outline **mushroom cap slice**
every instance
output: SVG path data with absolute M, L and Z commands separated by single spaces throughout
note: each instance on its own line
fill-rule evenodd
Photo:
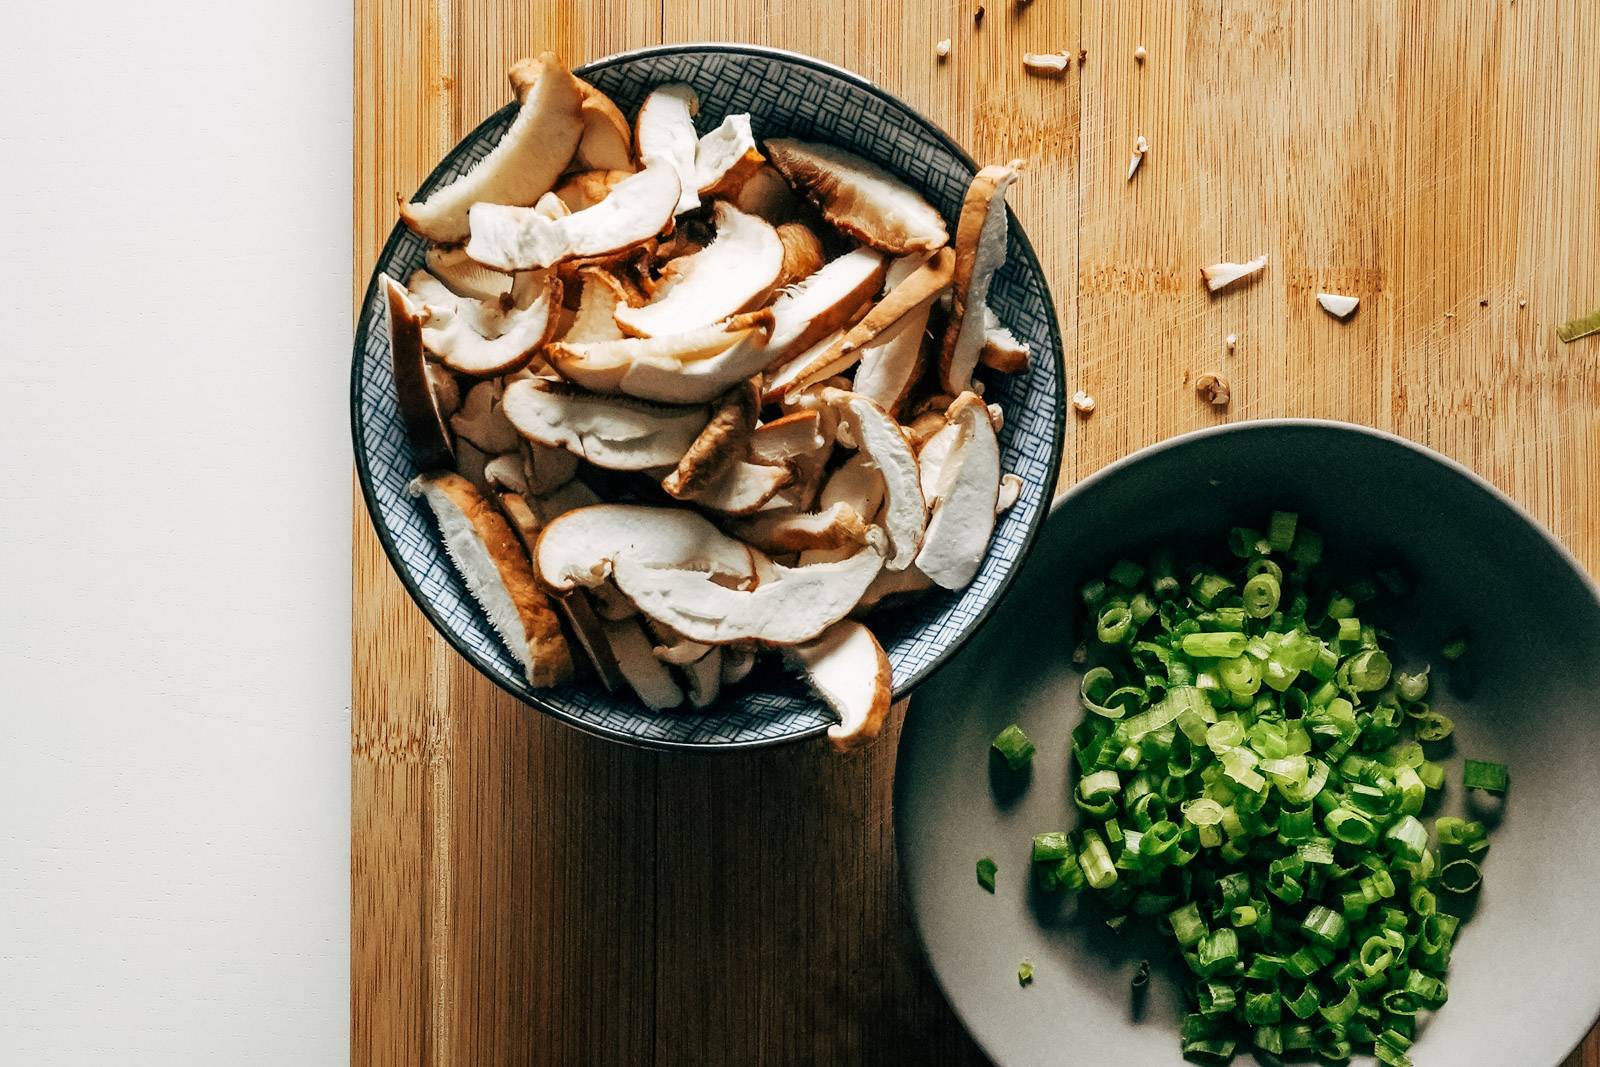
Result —
M 733 202 L 742 210 L 758 215 L 774 225 L 785 223 L 795 218 L 801 207 L 801 202 L 786 179 L 768 162 L 757 168 L 732 195 Z
M 484 610 L 491 625 L 524 670 L 530 685 L 537 689 L 552 686 L 570 678 L 573 670 L 571 655 L 558 620 L 544 594 L 539 590 L 524 550 L 505 520 L 468 480 L 456 474 L 442 473 L 417 477 L 407 488 L 411 496 L 423 498 L 435 515 L 448 554 L 472 596 Z
M 488 486 L 497 492 L 525 495 L 530 492 L 526 477 L 526 468 L 520 444 L 517 450 L 494 456 L 485 466 L 484 479 Z
M 760 405 L 758 391 L 751 380 L 731 389 L 719 400 L 706 424 L 680 460 L 675 470 L 662 481 L 663 488 L 672 496 L 682 498 L 692 497 L 713 484 L 748 452 Z
M 515 275 L 493 270 L 480 264 L 468 257 L 461 246 L 434 246 L 428 249 L 425 256 L 426 270 L 456 296 L 493 303 L 497 303 L 511 295 Z
M 788 222 L 777 226 L 776 231 L 783 246 L 782 266 L 777 284 L 780 289 L 795 284 L 819 270 L 825 262 L 824 252 L 821 240 L 811 228 L 799 222 Z
M 618 620 L 601 620 L 601 627 L 619 671 L 643 704 L 652 710 L 666 710 L 680 706 L 684 701 L 684 694 L 667 666 L 655 656 L 652 641 L 636 618 Z
M 814 512 L 766 512 L 741 521 L 731 528 L 738 538 L 768 553 L 778 554 L 811 550 L 833 550 L 857 547 L 866 542 L 868 523 L 849 502 L 839 501 Z
M 765 348 L 774 320 L 770 308 L 735 316 L 717 325 L 698 328 L 681 334 L 590 343 L 556 343 L 548 346 L 544 357 L 561 377 L 594 392 L 619 394 L 666 403 L 702 404 L 714 399 L 736 383 L 758 373 L 766 363 Z
M 631 152 L 632 132 L 626 119 L 608 96 L 581 78 L 576 78 L 581 95 L 582 133 L 575 150 L 574 161 L 578 167 L 588 170 L 609 170 L 630 171 L 635 170 Z
M 699 98 L 690 86 L 680 83 L 670 83 L 655 88 L 641 106 L 636 119 L 635 141 L 640 160 L 646 167 L 663 166 L 671 170 L 679 180 L 680 190 L 673 214 L 680 214 L 698 207 L 700 202 L 696 180 L 696 155 L 699 139 L 694 126 L 694 118 L 699 110 Z
M 577 473 L 578 459 L 574 454 L 563 448 L 548 446 L 524 439 L 523 447 L 524 480 L 531 493 L 542 496 L 550 494 L 571 482 Z
M 521 105 L 515 119 L 492 151 L 468 171 L 424 200 L 401 205 L 400 217 L 412 231 L 438 242 L 460 242 L 470 235 L 469 210 L 477 203 L 529 206 L 552 188 L 570 161 L 584 131 L 580 85 L 552 53 L 546 52 L 533 59 L 523 59 L 512 67 L 509 77 Z
M 684 498 L 700 507 L 730 515 L 746 515 L 758 511 L 795 480 L 794 472 L 786 466 L 774 466 L 737 460 L 717 478 L 703 488 Z
M 837 329 L 820 338 L 809 348 L 803 351 L 768 374 L 763 384 L 763 401 L 769 403 L 784 401 L 803 393 L 810 386 L 799 381 L 805 371 L 823 360 L 827 354 L 835 350 L 844 335 L 844 330 Z
M 570 510 L 546 522 L 532 559 L 540 581 L 548 588 L 561 593 L 579 586 L 595 588 L 609 578 L 618 560 L 628 558 L 647 566 L 692 568 L 739 582 L 750 582 L 756 575 L 755 555 L 750 547 L 722 533 L 708 519 L 689 509 L 626 504 L 599 504 Z
M 925 323 L 933 302 L 951 286 L 955 256 L 948 248 L 942 249 L 889 290 L 865 315 L 826 350 L 810 358 L 810 362 L 789 379 L 785 392 L 792 393 L 843 371 L 858 361 L 866 347 L 883 338 L 892 337 L 898 331 Z M 913 335 L 920 349 L 921 331 L 919 327 Z
M 918 192 L 879 166 L 841 148 L 779 137 L 766 141 L 767 156 L 793 187 L 817 205 L 828 222 L 844 232 L 881 251 L 900 255 L 919 250 L 930 251 L 948 243 L 948 234 L 943 218 Z
M 869 613 L 886 603 L 897 602 L 935 588 L 934 582 L 915 565 L 900 571 L 882 571 L 869 586 L 852 614 L 857 616 Z
M 845 326 L 854 314 L 879 291 L 887 270 L 887 260 L 873 249 L 859 248 L 833 260 L 814 273 L 780 294 L 773 302 L 774 328 L 770 347 L 773 364 L 780 365 L 817 343 L 823 337 Z
M 751 116 L 745 113 L 726 116 L 722 124 L 698 139 L 695 157 L 695 186 L 701 198 L 734 193 L 766 162 L 756 145 L 751 128 Z
M 1015 337 L 1009 329 L 1000 322 L 991 309 L 986 306 L 984 310 L 985 332 L 983 345 L 980 354 L 980 362 L 985 366 L 1002 373 L 1019 373 L 1027 369 L 1030 353 L 1029 345 Z
M 538 379 L 525 379 L 510 384 L 502 399 L 502 411 L 521 435 L 541 445 L 562 447 L 597 466 L 613 470 L 639 470 L 676 465 L 705 424 L 709 414 L 704 407 L 669 408 L 620 397 L 596 396 Z
M 918 462 L 897 422 L 877 403 L 861 395 L 836 389 L 825 390 L 824 397 L 839 410 L 842 430 L 848 429 L 859 451 L 868 455 L 883 478 L 886 498 L 880 520 L 888 536 L 891 551 L 884 565 L 891 570 L 899 570 L 909 566 L 917 555 L 927 517 L 925 501 L 920 485 Z
M 790 413 L 755 427 L 749 443 L 749 454 L 753 461 L 775 465 L 780 465 L 801 456 L 811 456 L 831 444 L 823 435 L 822 418 L 817 410 L 805 410 Z
M 867 452 L 857 452 L 837 468 L 822 486 L 818 501 L 818 508 L 828 508 L 838 504 L 845 504 L 870 522 L 879 514 L 885 500 L 886 491 L 884 478 Z
M 497 456 L 520 450 L 523 439 L 505 416 L 502 409 L 503 390 L 500 381 L 491 379 L 475 383 L 467 393 L 462 408 L 451 417 L 451 427 L 458 436 L 471 442 L 484 453 Z
M 560 301 L 560 282 L 552 273 L 540 272 L 523 275 L 513 283 L 509 307 L 504 300 L 491 303 L 458 296 L 431 275 L 419 269 L 408 282 L 414 304 L 419 304 L 423 347 L 453 371 L 479 377 L 503 375 L 524 367 L 551 337 L 557 324 L 556 309 Z
M 635 336 L 656 336 L 683 332 L 714 323 L 763 301 L 775 285 L 783 264 L 783 245 L 774 228 L 759 218 L 740 211 L 724 200 L 715 204 L 716 237 L 701 250 L 670 261 L 649 303 L 637 308 L 621 304 L 615 310 L 616 321 L 625 333 Z
M 946 589 L 960 589 L 969 583 L 977 572 L 987 551 L 995 520 L 1001 474 L 998 444 L 986 406 L 974 393 L 964 393 L 951 406 L 946 416 L 961 435 L 940 465 L 939 483 L 934 494 L 931 517 L 915 565 L 937 584 Z
M 891 705 L 893 689 L 892 672 L 886 654 L 873 634 L 864 624 L 845 619 L 835 624 L 817 638 L 786 651 L 785 658 L 802 672 L 808 684 L 841 719 L 827 730 L 828 737 L 836 750 L 847 751 L 867 743 L 881 731 Z
M 973 179 L 964 200 L 957 231 L 953 303 L 940 354 L 939 371 L 943 389 L 957 395 L 968 388 L 985 344 L 987 295 L 994 274 L 1004 262 L 1008 239 L 1006 191 L 1019 174 L 1020 159 L 1007 164 L 983 167 Z
M 417 466 L 423 470 L 451 467 L 455 462 L 454 447 L 424 352 L 419 311 L 411 303 L 407 290 L 391 277 L 382 274 L 380 281 L 385 294 L 391 358 L 398 406 Z
M 612 691 L 628 686 L 627 680 L 618 667 L 605 632 L 586 594 L 580 590 L 575 590 L 554 599 L 554 608 L 565 620 L 570 631 L 607 690 Z M 499 497 L 500 507 L 531 560 L 542 524 L 525 496 L 512 492 L 504 492 Z
M 618 184 L 632 175 L 635 171 L 631 168 L 620 170 L 591 170 L 575 172 L 567 176 L 553 191 L 571 213 L 579 212 L 603 201 Z
M 923 372 L 926 361 L 924 342 L 932 301 L 908 315 L 897 328 L 887 332 L 863 347 L 852 388 L 876 401 L 893 415 L 898 415 Z M 903 283 L 927 261 L 924 253 L 916 253 L 895 259 L 889 266 L 885 282 L 886 289 L 891 291 Z
M 654 165 L 619 181 L 604 199 L 591 206 L 554 219 L 536 209 L 484 202 L 474 204 L 469 211 L 470 237 L 466 246 L 467 255 L 480 263 L 499 270 L 516 271 L 549 267 L 572 259 L 614 256 L 655 237 L 671 223 L 680 188 L 677 174 L 669 167 Z
M 706 571 L 648 564 L 627 554 L 617 556 L 612 574 L 619 589 L 632 600 L 643 614 L 689 639 L 711 644 L 739 643 L 779 646 L 793 645 L 810 640 L 847 615 L 882 566 L 881 546 L 871 541 L 864 549 L 839 562 L 789 568 L 773 564 L 772 576 L 751 590 L 734 589 L 713 580 Z
M 925 499 L 931 502 L 938 499 L 943 483 L 944 465 L 961 441 L 966 431 L 963 425 L 957 422 L 946 421 L 942 427 L 924 442 L 917 452 L 921 486 Z

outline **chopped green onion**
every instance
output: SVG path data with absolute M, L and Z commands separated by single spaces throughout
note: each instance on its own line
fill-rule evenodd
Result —
M 1019 770 L 1029 764 L 1036 750 L 1034 744 L 1025 732 L 1016 724 L 1011 724 L 1003 729 L 994 739 L 991 747 L 1003 757 L 1012 771 Z
M 1445 659 L 1453 662 L 1458 660 L 1466 653 L 1468 646 L 1468 636 L 1464 630 L 1458 630 L 1446 639 L 1446 643 L 1441 647 L 1441 656 Z
M 1060 860 L 1072 854 L 1072 850 L 1068 834 L 1063 831 L 1054 831 L 1035 835 L 1033 839 L 1032 858 L 1035 862 Z
M 1032 982 L 1034 975 L 1034 965 L 1030 960 L 1024 959 L 1019 963 L 1017 974 L 1019 986 L 1026 986 Z
M 1347 929 L 1345 919 L 1341 914 L 1323 906 L 1318 905 L 1311 908 L 1301 925 L 1301 931 L 1307 939 L 1331 949 L 1342 947 L 1347 937 Z
M 990 893 L 995 892 L 995 878 L 997 871 L 997 865 L 992 858 L 985 857 L 976 861 L 976 875 L 978 884 Z
M 1268 525 L 1267 539 L 1273 552 L 1286 552 L 1290 550 L 1294 542 L 1298 520 L 1298 514 L 1291 512 L 1276 511 L 1271 514 Z
M 1555 330 L 1557 337 L 1564 343 L 1569 343 L 1580 338 L 1600 333 L 1600 308 L 1590 313 L 1570 320 L 1557 326 Z
M 1210 658 L 1229 658 L 1241 656 L 1245 650 L 1248 640 L 1244 634 L 1231 632 L 1219 633 L 1195 633 L 1187 635 L 1182 639 L 1182 650 L 1187 656 Z
M 1473 892 L 1481 883 L 1481 870 L 1476 862 L 1470 859 L 1461 858 L 1444 865 L 1440 872 L 1439 879 L 1440 886 L 1451 893 L 1464 894 Z
M 1505 794 L 1508 788 L 1509 780 L 1508 770 L 1503 764 L 1467 758 L 1464 765 L 1463 780 L 1466 789 L 1478 789 L 1501 795 Z
M 1250 617 L 1256 619 L 1269 618 L 1277 609 L 1281 595 L 1281 586 L 1278 578 L 1269 573 L 1259 573 L 1247 580 L 1241 593 L 1245 610 Z

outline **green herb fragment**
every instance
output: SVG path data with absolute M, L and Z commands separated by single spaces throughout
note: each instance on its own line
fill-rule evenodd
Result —
M 1466 652 L 1468 648 L 1468 639 L 1465 631 L 1459 630 L 1448 637 L 1440 652 L 1441 656 L 1445 659 L 1452 662 L 1459 660 Z
M 1034 966 L 1031 961 L 1024 959 L 1019 964 L 1017 974 L 1019 986 L 1026 986 L 1032 982 L 1034 975 Z
M 1573 319 L 1556 327 L 1556 334 L 1562 342 L 1569 343 L 1580 338 L 1600 333 L 1600 308 L 1589 314 Z
M 1509 773 L 1505 765 L 1496 762 L 1467 759 L 1464 766 L 1463 775 L 1464 786 L 1469 789 L 1478 789 L 1500 795 L 1505 795 L 1509 782 Z
M 976 861 L 976 875 L 978 884 L 984 889 L 992 894 L 995 890 L 995 882 L 997 870 L 997 865 L 991 858 L 985 857 Z
M 1034 744 L 1025 732 L 1017 724 L 1011 724 L 1002 730 L 993 740 L 992 748 L 1002 756 L 1011 770 L 1019 770 L 1028 765 L 1036 750 Z

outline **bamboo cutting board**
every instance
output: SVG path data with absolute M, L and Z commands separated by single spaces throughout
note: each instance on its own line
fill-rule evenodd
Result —
M 508 98 L 503 72 L 513 59 L 548 47 L 574 63 L 660 41 L 741 40 L 800 50 L 859 71 L 931 116 L 983 162 L 1024 156 L 1031 166 L 1010 199 L 1040 254 L 1062 318 L 1068 387 L 1095 395 L 1095 414 L 1069 426 L 1063 485 L 1153 440 L 1226 419 L 1290 415 L 1351 419 L 1420 440 L 1472 466 L 1546 522 L 1592 572 L 1600 571 L 1600 338 L 1560 345 L 1552 325 L 1600 304 L 1600 25 L 1591 0 L 1061 2 L 992 0 L 980 22 L 976 0 L 660 0 L 356 0 L 354 275 L 363 286 L 396 207 L 454 142 Z M 839 760 L 819 745 L 715 758 L 633 752 L 557 726 L 501 694 L 436 639 L 390 572 L 357 497 L 355 521 L 352 887 L 352 1061 L 363 1064 L 812 1064 L 981 1062 L 924 972 L 899 904 L 888 801 L 899 718 L 867 754 Z M 1266 252 L 1272 261 L 1261 282 L 1217 300 L 1204 294 L 1199 265 Z M 1059 80 L 1026 76 L 1020 54 L 1069 48 L 1088 55 Z M 1192 380 L 1211 370 L 1229 379 L 1234 401 L 1221 413 L 1197 401 Z M 1341 325 L 1312 302 L 1319 290 L 1360 294 L 1360 311 Z M 1600 1036 L 1592 1035 L 1568 1067 L 1600 1067 Z M 1132 183 L 1125 173 L 1138 134 L 1151 150 Z

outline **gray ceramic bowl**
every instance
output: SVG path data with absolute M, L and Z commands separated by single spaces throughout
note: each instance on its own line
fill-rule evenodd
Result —
M 396 406 L 377 271 L 404 278 L 423 265 L 424 242 L 398 225 L 382 250 L 361 308 L 353 355 L 351 385 L 352 428 L 358 477 L 377 534 L 401 582 L 430 621 L 461 655 L 505 691 L 574 726 L 614 740 L 657 748 L 740 748 L 794 740 L 820 734 L 836 717 L 791 676 L 767 666 L 727 694 L 708 713 L 651 713 L 628 695 L 606 693 L 597 685 L 533 691 L 452 568 L 426 507 L 405 494 L 404 487 L 417 472 Z M 666 82 L 688 82 L 702 103 L 696 124 L 704 133 L 730 113 L 749 112 L 757 137 L 794 136 L 836 144 L 865 155 L 907 180 L 953 222 L 976 164 L 949 136 L 913 109 L 859 76 L 809 57 L 747 45 L 701 44 L 650 48 L 602 59 L 575 71 L 608 94 L 630 118 L 651 89 Z M 981 571 L 967 588 L 874 616 L 874 626 L 891 662 L 896 696 L 904 696 L 981 626 L 1030 547 L 1046 515 L 1062 448 L 1064 406 L 1061 343 L 1047 282 L 1027 238 L 1013 217 L 1007 259 L 990 292 L 990 305 L 1035 354 L 1025 374 L 987 377 L 987 398 L 1003 407 L 1002 466 L 1024 479 L 1020 500 L 999 520 Z M 509 104 L 484 122 L 448 154 L 416 194 L 421 197 L 454 178 L 489 152 L 515 116 Z
M 1507 762 L 1514 776 L 1508 799 L 1483 813 L 1498 817 L 1476 913 L 1461 931 L 1449 978 L 1450 1000 L 1424 1029 L 1411 1055 L 1421 1067 L 1544 1067 L 1560 1063 L 1600 1013 L 1600 594 L 1567 552 L 1503 495 L 1459 465 L 1397 437 L 1342 423 L 1286 420 L 1237 424 L 1180 437 L 1146 449 L 1087 479 L 1056 504 L 1038 547 L 990 624 L 914 700 L 901 743 L 895 795 L 898 845 L 916 924 L 939 983 L 979 1044 L 998 1064 L 1179 1065 L 1177 974 L 1159 972 L 1138 1021 L 1130 1010 L 1129 979 L 1137 959 L 1166 953 L 1158 937 L 1118 936 L 1030 887 L 1028 846 L 1032 833 L 1076 824 L 1067 798 L 1069 733 L 1079 720 L 1078 671 L 1070 661 L 1082 614 L 1076 590 L 1121 555 L 1163 543 L 1210 543 L 1238 521 L 1260 522 L 1273 507 L 1297 510 L 1327 537 L 1331 566 L 1403 561 L 1418 587 L 1389 622 L 1410 665 L 1435 655 L 1445 634 L 1464 623 L 1475 635 L 1457 685 L 1436 684 L 1430 700 L 1457 722 L 1442 813 L 1460 815 L 1466 802 L 1459 778 L 1464 754 Z M 1021 723 L 1039 745 L 1027 786 L 1001 795 L 986 770 L 989 739 L 1012 720 Z M 974 862 L 986 854 L 999 862 L 998 890 L 992 897 L 975 885 Z M 1036 963 L 1035 984 L 1019 989 L 1015 969 L 1023 957 Z

